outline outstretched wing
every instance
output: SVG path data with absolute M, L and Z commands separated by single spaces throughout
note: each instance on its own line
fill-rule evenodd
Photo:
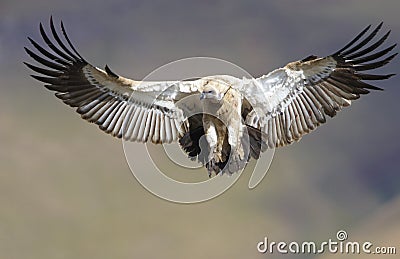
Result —
M 41 75 L 32 75 L 32 77 L 42 82 L 46 83 L 45 87 L 55 92 L 56 96 L 71 107 L 77 107 L 76 111 L 86 120 L 97 124 L 103 131 L 117 137 L 133 141 L 160 143 L 167 143 L 177 140 L 186 127 L 185 123 L 184 111 L 175 105 L 176 101 L 189 94 L 197 91 L 196 81 L 186 82 L 141 82 L 125 78 L 114 73 L 106 66 L 105 71 L 91 65 L 79 54 L 71 43 L 61 21 L 61 28 L 64 40 L 58 35 L 51 17 L 50 25 L 52 41 L 48 36 L 40 23 L 40 33 L 48 48 L 46 49 L 30 38 L 28 39 L 36 50 L 36 53 L 27 48 L 24 49 L 32 58 L 43 66 L 39 67 L 25 62 L 28 67 Z
M 390 31 L 374 42 L 371 43 L 382 26 L 381 22 L 371 33 L 366 35 L 370 28 L 370 25 L 344 47 L 332 55 L 322 58 L 311 56 L 303 60 L 290 63 L 284 67 L 273 71 L 268 74 L 256 79 L 244 79 L 240 91 L 254 109 L 246 117 L 246 124 L 259 129 L 265 134 L 266 147 L 272 148 L 286 145 L 298 140 L 304 135 L 326 122 L 326 115 L 333 117 L 344 107 L 349 106 L 352 100 L 358 99 L 360 95 L 369 93 L 369 90 L 383 90 L 363 81 L 374 80 L 384 80 L 394 75 L 377 75 L 362 72 L 382 67 L 394 58 L 397 54 L 388 55 L 396 45 L 395 44 L 381 50 L 375 51 L 389 37 Z

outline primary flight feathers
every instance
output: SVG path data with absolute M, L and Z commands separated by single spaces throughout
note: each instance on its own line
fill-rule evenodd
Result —
M 269 148 L 284 146 L 296 141 L 326 121 L 326 115 L 332 117 L 344 107 L 349 106 L 352 101 L 372 90 L 382 90 L 364 81 L 388 79 L 394 74 L 381 75 L 371 74 L 367 71 L 384 66 L 398 54 L 389 54 L 397 44 L 384 48 L 380 47 L 389 36 L 390 31 L 377 39 L 377 34 L 382 27 L 382 23 L 371 31 L 370 25 L 343 48 L 331 55 L 321 58 L 310 56 L 300 61 L 290 63 L 256 79 L 248 78 L 241 79 L 226 75 L 210 76 L 191 81 L 138 81 L 122 77 L 115 73 L 107 66 L 103 70 L 88 63 L 76 50 L 69 39 L 61 21 L 62 37 L 57 31 L 51 18 L 49 36 L 40 23 L 40 33 L 47 47 L 45 48 L 32 39 L 28 38 L 35 50 L 25 49 L 28 54 L 42 66 L 24 63 L 31 69 L 41 75 L 31 75 L 36 79 L 45 83 L 45 87 L 54 92 L 57 97 L 77 111 L 86 120 L 97 124 L 104 131 L 114 136 L 132 141 L 160 143 L 167 143 L 178 141 L 191 158 L 196 158 L 206 166 L 209 172 L 235 172 L 244 168 L 250 157 L 258 159 L 261 152 Z M 201 138 L 204 134 L 207 145 L 202 145 Z M 200 113 L 192 116 L 194 109 L 200 109 Z

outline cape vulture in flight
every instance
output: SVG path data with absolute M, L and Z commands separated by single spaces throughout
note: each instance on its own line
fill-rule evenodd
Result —
M 383 90 L 365 81 L 389 79 L 393 74 L 382 75 L 372 74 L 368 71 L 384 66 L 398 54 L 389 54 L 396 44 L 383 48 L 381 46 L 389 35 L 390 31 L 380 37 L 376 37 L 382 23 L 372 30 L 369 25 L 350 42 L 338 51 L 325 57 L 310 56 L 302 60 L 290 63 L 258 78 L 237 78 L 227 75 L 215 75 L 189 81 L 144 81 L 129 79 L 112 72 L 107 65 L 104 70 L 90 64 L 79 54 L 70 41 L 61 21 L 61 34 L 59 34 L 50 18 L 50 34 L 46 33 L 41 23 L 40 34 L 47 47 L 43 47 L 32 39 L 28 38 L 35 51 L 25 48 L 26 52 L 41 65 L 24 64 L 41 75 L 32 75 L 33 78 L 45 83 L 45 87 L 54 92 L 56 96 L 69 106 L 74 107 L 83 119 L 98 125 L 100 129 L 116 137 L 130 141 L 160 143 L 170 143 L 177 140 L 190 158 L 199 160 L 207 169 L 209 173 L 233 173 L 243 169 L 251 158 L 258 159 L 262 151 L 291 144 L 327 121 L 325 116 L 334 117 L 341 109 L 371 90 Z

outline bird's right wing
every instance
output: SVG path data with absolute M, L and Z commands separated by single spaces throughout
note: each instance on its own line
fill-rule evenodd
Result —
M 169 143 L 178 139 L 188 126 L 186 120 L 184 109 L 175 103 L 190 94 L 197 93 L 197 81 L 189 81 L 141 82 L 125 78 L 114 73 L 106 66 L 105 71 L 89 64 L 75 49 L 71 43 L 66 33 L 62 21 L 61 28 L 64 37 L 62 41 L 55 28 L 52 19 L 50 19 L 50 27 L 53 40 L 50 39 L 40 23 L 40 33 L 48 48 L 43 48 L 34 40 L 28 38 L 37 52 L 25 48 L 26 52 L 36 61 L 42 65 L 41 67 L 27 63 L 25 63 L 29 68 L 42 75 L 31 75 L 36 79 L 45 83 L 45 87 L 54 92 L 56 96 L 69 106 L 76 107 L 76 111 L 86 120 L 97 124 L 103 131 L 117 137 L 132 141 L 160 143 Z

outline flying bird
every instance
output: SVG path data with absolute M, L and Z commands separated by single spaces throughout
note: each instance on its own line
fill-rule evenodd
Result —
M 24 62 L 29 68 L 38 73 L 32 77 L 44 83 L 46 88 L 54 92 L 56 96 L 66 104 L 76 109 L 83 119 L 98 125 L 100 129 L 113 136 L 130 141 L 159 143 L 169 143 L 177 141 L 190 158 L 200 162 L 206 167 L 209 174 L 227 173 L 231 174 L 243 169 L 251 158 L 259 159 L 260 153 L 268 149 L 285 146 L 300 140 L 305 135 L 326 122 L 326 116 L 333 117 L 344 107 L 350 106 L 351 102 L 373 90 L 383 90 L 365 81 L 381 80 L 389 78 L 395 74 L 372 74 L 368 71 L 384 66 L 398 54 L 392 52 L 396 44 L 386 47 L 381 47 L 391 32 L 376 36 L 382 27 L 382 23 L 375 28 L 367 27 L 345 46 L 331 55 L 324 57 L 311 56 L 299 61 L 292 62 L 267 74 L 257 78 L 238 78 L 228 75 L 213 75 L 187 81 L 145 81 L 129 79 L 115 73 L 106 65 L 104 69 L 93 66 L 82 57 L 71 43 L 62 22 L 60 24 L 61 34 L 57 31 L 51 17 L 49 34 L 40 23 L 40 33 L 46 48 L 28 37 L 35 51 L 25 48 L 27 54 L 41 65 L 35 65 Z

